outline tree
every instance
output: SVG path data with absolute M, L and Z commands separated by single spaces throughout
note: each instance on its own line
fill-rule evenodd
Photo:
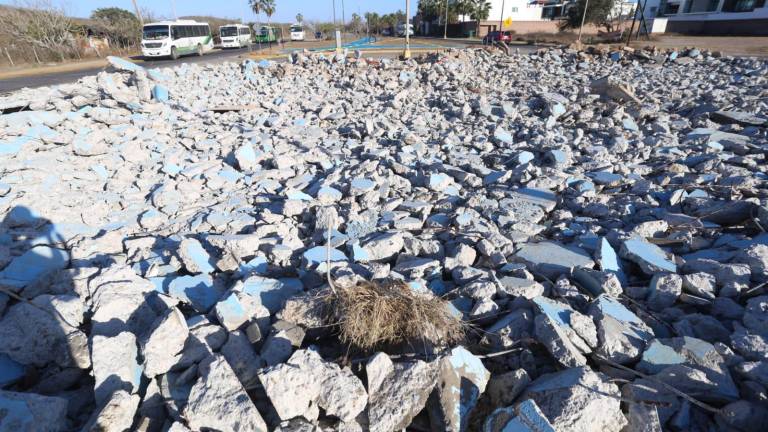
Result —
M 304 18 L 302 14 L 300 13 L 298 13 L 295 18 L 297 23 L 303 24 Z
M 484 20 L 488 20 L 491 8 L 491 3 L 485 0 L 472 0 L 471 5 L 470 18 L 476 21 L 476 30 L 479 34 L 480 28 L 480 22 Z
M 364 14 L 364 16 L 370 32 L 374 33 L 378 33 L 380 30 L 380 16 L 376 13 L 368 12 Z
M 351 19 L 350 25 L 351 29 L 356 33 L 359 33 L 361 29 L 362 25 L 362 21 L 361 17 L 357 13 L 353 13 Z
M 586 0 L 579 0 L 575 7 L 571 7 L 568 11 L 567 18 L 560 23 L 560 30 L 575 29 L 581 27 L 583 16 L 584 24 L 593 24 L 604 28 L 609 32 L 615 31 L 614 22 L 612 18 L 612 11 L 614 7 L 614 0 L 590 0 L 586 11 L 586 15 L 584 15 L 586 4 Z
M 28 50 L 36 47 L 56 54 L 64 61 L 64 53 L 72 53 L 76 47 L 73 35 L 75 28 L 74 22 L 68 17 L 63 9 L 56 7 L 48 0 L 28 0 L 15 7 L 4 8 L 0 16 L 0 38 L 14 41 L 21 46 L 26 46 Z
M 115 7 L 109 7 L 107 8 L 101 8 L 94 10 L 91 15 L 91 19 L 98 22 L 103 28 L 110 42 L 122 45 L 132 45 L 138 42 L 141 36 L 141 24 L 137 17 L 132 13 L 126 10 Z

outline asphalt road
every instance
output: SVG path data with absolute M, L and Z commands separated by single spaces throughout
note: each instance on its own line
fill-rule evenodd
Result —
M 96 74 L 105 69 L 103 67 L 83 69 L 74 71 L 58 72 L 21 77 L 4 79 L 0 80 L 0 93 L 6 93 L 26 87 L 31 88 L 54 85 L 76 81 L 85 76 Z M 239 56 L 248 52 L 248 48 L 241 48 L 239 49 L 229 49 L 225 50 L 217 49 L 208 53 L 201 57 L 195 55 L 182 57 L 177 60 L 167 59 L 155 59 L 148 61 L 139 61 L 138 63 L 143 66 L 149 68 L 166 67 L 184 63 L 204 63 L 218 62 Z

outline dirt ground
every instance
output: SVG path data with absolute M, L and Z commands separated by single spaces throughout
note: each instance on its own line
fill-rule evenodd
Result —
M 632 41 L 631 46 L 636 47 L 642 47 L 650 45 L 665 49 L 671 48 L 680 49 L 688 47 L 694 47 L 714 51 L 720 51 L 723 55 L 740 56 L 751 56 L 768 57 L 768 37 L 733 37 L 725 36 L 721 37 L 709 36 L 660 35 L 658 36 L 653 36 L 650 41 L 642 39 L 638 41 Z

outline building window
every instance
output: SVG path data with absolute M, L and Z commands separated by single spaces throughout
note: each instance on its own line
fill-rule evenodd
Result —
M 511 10 L 512 13 L 517 13 L 518 11 L 518 7 L 512 7 Z
M 765 4 L 765 0 L 725 0 L 722 10 L 724 12 L 750 12 L 757 8 L 762 8 Z

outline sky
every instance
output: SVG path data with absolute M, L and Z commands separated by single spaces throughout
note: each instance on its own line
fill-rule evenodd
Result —
M 255 21 L 255 16 L 247 6 L 247 0 L 136 0 L 140 8 L 147 8 L 162 17 L 173 18 L 173 3 L 175 2 L 177 16 L 204 15 L 231 18 L 243 18 L 247 21 Z M 333 0 L 276 0 L 276 11 L 271 20 L 281 22 L 293 22 L 297 13 L 302 13 L 305 20 L 331 21 L 333 16 L 332 9 Z M 87 17 L 95 9 L 103 7 L 118 7 L 133 11 L 132 0 L 50 0 L 55 4 L 63 6 L 70 16 Z M 344 0 L 345 15 L 348 21 L 353 13 L 358 13 L 362 15 L 366 12 L 389 13 L 405 9 L 405 0 Z M 342 0 L 335 0 L 337 17 L 340 21 Z M 30 0 L 0 0 L 0 4 L 6 4 L 23 3 Z M 411 0 L 411 12 L 415 13 L 417 0 Z

